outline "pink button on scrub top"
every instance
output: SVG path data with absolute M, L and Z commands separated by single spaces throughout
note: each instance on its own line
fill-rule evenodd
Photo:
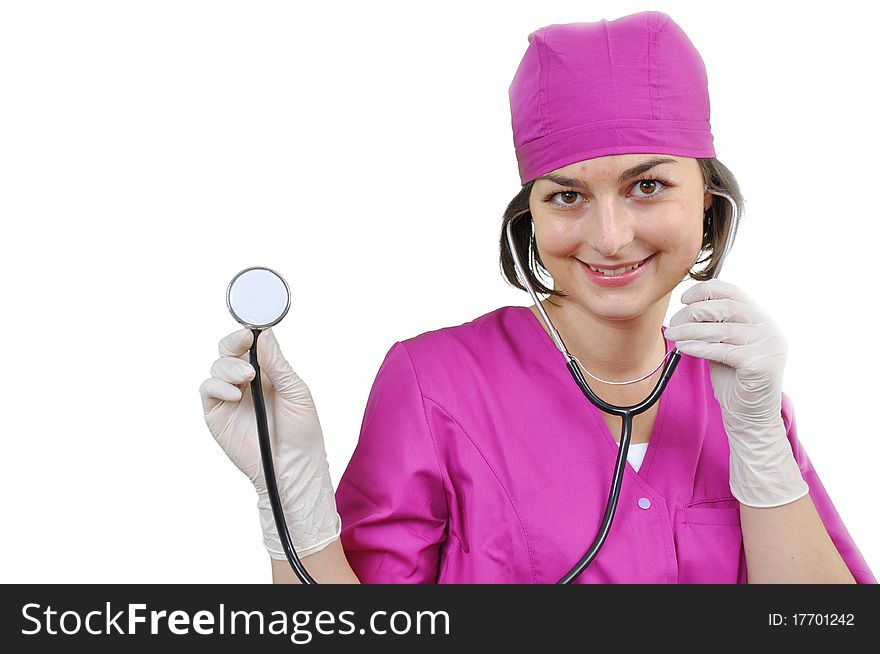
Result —
M 432 331 L 395 344 L 386 355 L 370 392 L 356 449 L 338 485 L 336 499 L 343 526 L 341 539 L 349 564 L 363 583 L 555 583 L 580 559 L 594 538 L 604 510 L 618 447 L 599 411 L 582 393 L 569 374 L 563 358 L 528 307 L 508 305 L 461 325 Z M 575 583 L 745 583 L 747 578 L 738 503 L 729 491 L 729 446 L 706 360 L 684 354 L 661 399 L 648 450 L 638 472 L 627 464 L 616 515 L 604 547 Z M 859 583 L 877 583 L 840 518 L 798 439 L 791 399 L 782 394 L 782 416 L 793 451 L 820 517 L 848 568 Z

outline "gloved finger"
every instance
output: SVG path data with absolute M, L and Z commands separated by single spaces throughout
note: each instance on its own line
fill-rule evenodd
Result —
M 757 304 L 744 304 L 735 300 L 721 299 L 723 300 L 706 300 L 689 305 L 678 310 L 669 320 L 670 329 L 693 323 L 707 323 L 711 322 L 747 325 L 757 325 L 767 322 L 767 316 Z
M 225 336 L 219 343 L 219 352 L 222 357 L 240 357 L 248 352 L 253 343 L 254 333 L 249 329 L 242 329 Z
M 213 362 L 210 372 L 212 377 L 234 384 L 242 384 L 251 381 L 255 375 L 255 370 L 251 364 L 236 358 L 222 357 Z
M 694 322 L 742 322 L 739 318 L 741 311 L 739 306 L 746 306 L 725 298 L 701 301 L 684 307 L 675 313 L 670 320 L 670 328 Z
M 735 345 L 749 345 L 761 339 L 760 330 L 755 330 L 752 325 L 735 323 L 701 322 L 695 322 L 681 324 L 667 329 L 665 334 L 667 338 L 676 342 L 694 340 L 710 343 L 721 343 Z
M 204 415 L 209 414 L 212 410 L 225 401 L 238 401 L 242 398 L 242 393 L 236 386 L 215 377 L 211 377 L 203 381 L 199 388 L 200 395 L 202 400 Z
M 762 309 L 756 304 L 743 303 L 735 300 L 727 299 L 711 299 L 693 303 L 682 308 L 670 318 L 670 328 L 689 323 L 714 322 L 749 324 L 760 324 L 766 322 L 768 318 Z
M 683 340 L 676 342 L 676 348 L 681 352 L 688 355 L 705 359 L 736 368 L 747 357 L 748 346 L 709 342 L 698 340 Z
M 712 279 L 707 281 L 699 282 L 681 295 L 681 303 L 688 304 L 704 300 L 726 298 L 747 304 L 754 304 L 753 300 L 737 286 L 721 279 Z

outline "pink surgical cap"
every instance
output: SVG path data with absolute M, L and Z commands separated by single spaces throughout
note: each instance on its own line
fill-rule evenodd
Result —
M 716 157 L 709 123 L 710 111 L 707 75 L 702 58 L 682 29 L 666 14 L 659 12 L 641 12 L 610 21 L 549 25 L 529 34 L 529 45 L 510 86 L 509 93 L 514 142 L 522 184 L 571 163 L 602 156 L 633 153 L 657 153 L 696 158 Z

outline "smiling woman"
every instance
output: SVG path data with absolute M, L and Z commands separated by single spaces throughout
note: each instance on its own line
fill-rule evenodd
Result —
M 642 376 L 625 386 L 599 385 L 595 393 L 614 405 L 631 406 L 645 399 L 657 380 L 646 374 L 676 344 L 684 353 L 661 401 L 634 419 L 633 442 L 648 444 L 644 460 L 626 464 L 612 533 L 599 555 L 575 581 L 623 583 L 874 580 L 798 442 L 790 403 L 778 389 L 783 351 L 774 328 L 738 288 L 712 278 L 733 238 L 731 204 L 711 191 L 727 194 L 740 215 L 743 201 L 735 176 L 717 160 L 709 127 L 708 83 L 702 60 L 682 30 L 665 13 L 645 12 L 610 21 L 551 25 L 535 31 L 510 87 L 512 124 L 522 188 L 503 213 L 500 268 L 509 283 L 523 290 L 506 236 L 508 225 L 516 253 L 528 253 L 528 279 L 549 298 L 540 303 L 572 352 L 609 380 Z M 611 477 L 622 461 L 612 422 L 572 384 L 536 307 L 504 307 L 462 325 L 433 331 L 396 343 L 386 356 L 369 397 L 360 440 L 337 491 L 345 552 L 359 579 L 370 582 L 552 582 L 561 577 L 608 524 L 606 502 Z M 665 336 L 662 324 L 672 291 L 687 276 L 704 283 L 669 329 L 696 340 L 675 343 Z M 715 327 L 725 319 L 738 323 L 736 333 L 700 332 L 693 324 Z M 759 323 L 758 346 L 749 343 L 753 319 Z M 537 268 L 553 278 L 552 287 L 539 282 Z M 597 537 L 581 564 L 603 543 Z M 711 349 L 737 346 L 737 355 Z
M 500 265 L 503 276 L 514 287 L 526 290 L 516 273 L 505 233 L 508 224 L 524 212 L 534 214 L 530 209 L 539 202 L 577 205 L 586 202 L 589 191 L 587 181 L 561 172 L 577 166 L 568 167 L 548 173 L 537 179 L 526 182 L 510 202 L 503 214 L 500 242 Z M 729 203 L 719 196 L 711 196 L 711 204 L 702 215 L 702 239 L 698 257 L 690 263 L 695 266 L 706 264 L 700 269 L 691 269 L 685 274 L 696 281 L 711 279 L 728 239 L 735 240 L 736 233 L 729 233 L 732 209 Z M 517 220 L 512 227 L 514 238 L 520 252 L 529 252 L 525 273 L 537 292 L 559 297 L 567 297 L 564 291 L 545 284 L 541 277 L 552 275 L 545 265 L 537 241 L 531 220 Z M 744 200 L 737 181 L 732 172 L 717 159 L 713 157 L 695 159 L 703 183 L 710 188 L 730 195 L 736 202 L 741 220 L 743 215 Z M 638 183 L 642 190 L 637 191 L 634 201 L 652 202 L 646 197 L 659 191 L 644 191 L 644 183 L 659 182 L 662 189 L 673 186 L 674 182 L 658 174 L 644 175 L 647 171 L 659 166 L 657 157 L 648 157 L 647 161 L 623 171 L 617 179 L 620 186 L 635 177 L 645 175 Z M 543 198 L 539 196 L 533 201 L 533 188 L 546 191 Z M 688 163 L 688 159 L 664 157 L 661 160 Z M 636 181 L 626 187 L 631 194 Z M 536 211 L 543 212 L 539 206 Z M 675 176 L 670 172 L 667 177 Z
M 871 582 L 875 581 L 798 439 L 791 401 L 781 392 L 786 345 L 773 321 L 739 288 L 714 277 L 733 238 L 743 201 L 734 175 L 717 160 L 709 123 L 708 82 L 702 59 L 680 27 L 665 13 L 643 12 L 611 21 L 550 25 L 534 32 L 509 90 L 513 135 L 522 188 L 503 213 L 500 265 L 507 282 L 532 294 L 535 306 L 503 306 L 466 322 L 395 341 L 386 353 L 369 394 L 357 445 L 335 491 L 341 526 L 337 543 L 330 495 L 286 492 L 285 519 L 301 521 L 302 563 L 318 581 L 357 580 L 366 583 L 616 583 Z M 302 449 L 295 436 L 309 435 L 313 458 L 301 467 L 314 473 L 301 487 L 325 489 L 321 430 L 311 393 L 283 356 L 274 336 L 264 342 L 281 425 L 294 415 L 309 428 L 279 430 L 291 451 Z M 216 362 L 217 374 L 229 379 L 202 383 L 206 419 L 216 433 L 237 425 L 236 439 L 215 435 L 220 443 L 244 442 L 251 413 L 235 404 L 248 398 L 233 387 L 248 378 L 237 361 Z M 672 292 L 687 275 L 700 282 L 682 296 L 685 308 L 663 325 Z M 242 354 L 250 340 L 231 335 L 221 347 L 228 360 Z M 570 355 L 602 378 L 587 387 Z M 528 273 L 519 280 L 515 264 L 526 252 Z M 549 296 L 541 302 L 524 281 Z M 630 458 L 629 438 L 643 450 Z M 549 337 L 547 313 L 560 338 Z

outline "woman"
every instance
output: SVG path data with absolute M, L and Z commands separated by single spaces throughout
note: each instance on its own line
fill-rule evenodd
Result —
M 591 376 L 590 387 L 608 403 L 631 406 L 643 400 L 656 385 L 663 360 L 675 346 L 683 356 L 659 403 L 637 417 L 615 520 L 600 554 L 576 580 L 580 583 L 806 582 L 875 583 L 797 439 L 792 402 L 781 392 L 786 346 L 780 331 L 740 288 L 711 277 L 730 232 L 730 209 L 717 190 L 743 203 L 734 177 L 714 156 L 704 63 L 682 30 L 664 13 L 646 12 L 611 21 L 550 26 L 534 32 L 510 89 L 514 141 L 523 187 L 505 212 L 504 227 L 512 220 L 519 251 L 554 280 L 549 289 L 530 268 L 532 285 L 550 296 L 541 303 L 571 352 Z M 507 306 L 468 322 L 395 343 L 383 361 L 368 399 L 359 442 L 334 496 L 317 415 L 307 388 L 285 360 L 270 329 L 259 342 L 279 485 L 294 543 L 307 569 L 320 582 L 417 583 L 554 583 L 570 570 L 592 541 L 604 511 L 615 460 L 621 420 L 596 409 L 572 381 L 535 307 Z M 220 357 L 201 389 L 206 420 L 217 441 L 257 486 L 265 544 L 272 557 L 275 580 L 293 580 L 275 530 L 262 476 L 248 387 L 254 371 L 244 360 L 253 335 L 244 329 L 221 340 Z M 688 275 L 702 281 L 682 296 L 685 307 L 664 328 L 662 324 L 673 290 Z M 501 265 L 508 282 L 523 289 L 514 269 L 502 228 Z

